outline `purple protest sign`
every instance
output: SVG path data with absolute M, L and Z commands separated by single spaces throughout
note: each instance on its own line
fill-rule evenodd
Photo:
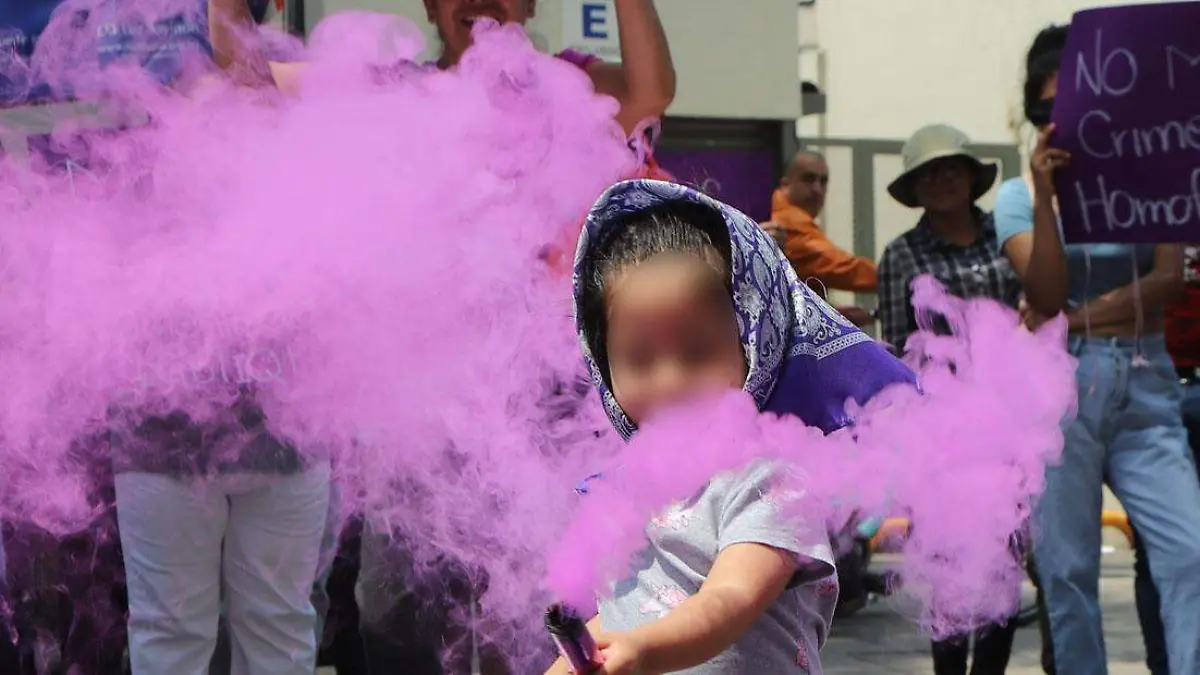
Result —
M 769 218 L 771 195 L 777 184 L 777 153 L 769 150 L 713 149 L 681 150 L 660 149 L 655 154 L 655 160 L 679 182 L 690 185 L 714 198 L 731 205 L 761 223 Z
M 1125 243 L 1200 242 L 1200 29 L 1200 2 L 1175 2 L 1088 10 L 1074 15 L 1060 70 L 1053 117 L 1057 128 L 1053 144 L 1072 153 L 1071 165 L 1057 174 L 1056 181 L 1065 238 L 1069 242 L 1114 242 Z

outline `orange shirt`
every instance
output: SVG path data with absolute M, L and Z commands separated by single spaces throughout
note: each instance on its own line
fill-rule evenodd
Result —
M 815 279 L 829 289 L 857 292 L 875 292 L 878 286 L 877 267 L 873 260 L 857 256 L 841 249 L 828 239 L 808 212 L 792 204 L 782 190 L 776 190 L 772 197 L 772 219 L 785 232 L 784 253 L 792 264 L 801 280 Z

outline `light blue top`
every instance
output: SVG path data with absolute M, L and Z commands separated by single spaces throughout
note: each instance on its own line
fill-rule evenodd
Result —
M 1064 246 L 1068 262 L 1068 303 L 1070 307 L 1076 307 L 1091 299 L 1132 283 L 1135 271 L 1140 278 L 1153 269 L 1155 244 L 1074 244 Z M 1033 202 L 1029 187 L 1024 178 L 1013 178 L 1003 183 L 998 192 L 993 214 L 998 241 L 1002 250 L 1009 238 L 1033 230 Z

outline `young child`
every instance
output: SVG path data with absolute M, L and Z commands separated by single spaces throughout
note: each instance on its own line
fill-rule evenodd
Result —
M 746 216 L 687 187 L 647 179 L 617 184 L 600 199 L 589 217 L 577 256 L 575 282 L 576 315 L 585 357 L 613 425 L 627 440 L 658 407 L 707 390 L 745 389 L 763 411 L 794 415 L 827 432 L 847 425 L 846 401 L 864 402 L 887 384 L 914 381 L 909 370 L 801 283 L 772 239 Z M 829 630 L 838 586 L 823 522 L 800 541 L 798 526 L 781 523 L 773 466 L 761 462 L 741 473 L 718 476 L 688 502 L 674 506 L 649 525 L 646 557 L 632 576 L 618 583 L 589 624 L 602 651 L 604 674 L 682 672 L 699 674 L 820 673 L 819 651 Z M 568 672 L 561 659 L 548 672 Z

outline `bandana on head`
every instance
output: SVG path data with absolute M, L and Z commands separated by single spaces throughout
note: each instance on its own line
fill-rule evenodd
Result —
M 773 240 L 752 220 L 735 209 L 684 185 L 644 179 L 617 183 L 601 196 L 588 216 L 577 251 L 573 278 L 577 328 L 585 359 L 612 424 L 627 441 L 637 429 L 619 405 L 589 347 L 578 311 L 596 248 L 609 240 L 632 215 L 672 202 L 690 202 L 706 206 L 721 214 L 728 228 L 731 250 L 731 286 L 741 342 L 749 370 L 744 390 L 753 397 L 760 411 L 794 415 L 827 433 L 847 425 L 851 420 L 846 408 L 849 401 L 863 404 L 887 385 L 917 382 L 912 371 L 803 284 Z

